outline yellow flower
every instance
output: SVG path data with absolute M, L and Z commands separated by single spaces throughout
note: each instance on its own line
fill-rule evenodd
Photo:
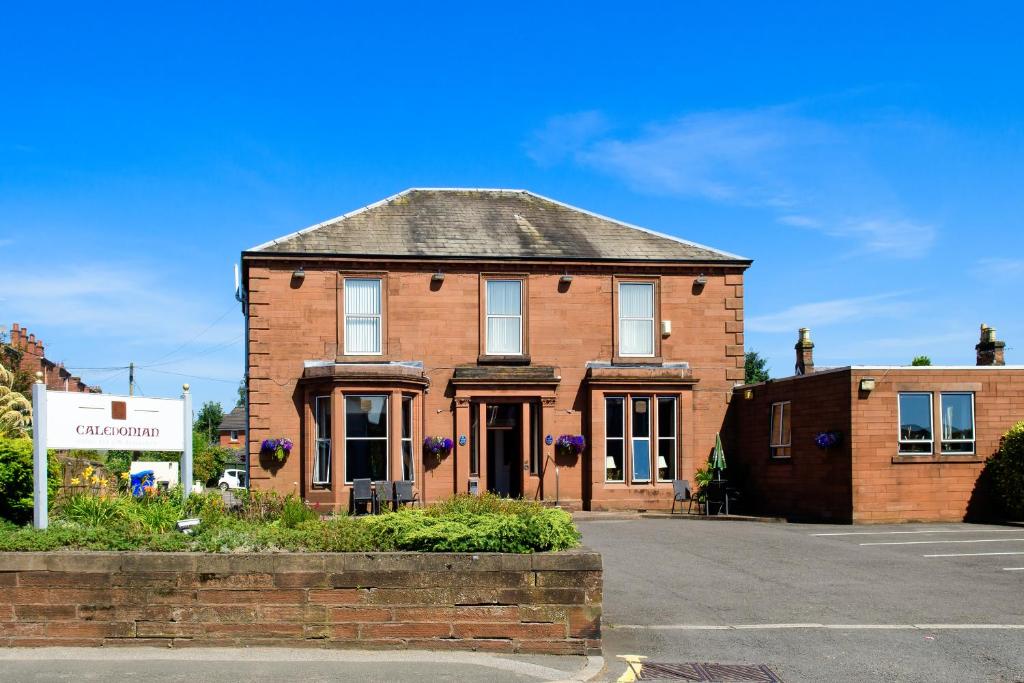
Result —
M 120 475 L 121 480 L 128 480 L 130 477 L 129 472 L 122 472 Z
M 72 485 L 76 486 L 80 484 L 80 479 L 77 477 L 72 477 L 70 481 L 71 485 Z
M 90 465 L 85 468 L 82 473 L 84 477 L 88 478 L 91 477 L 94 471 L 94 468 Z
M 91 478 L 91 483 L 94 485 L 98 485 L 102 481 L 99 476 L 93 475 Z

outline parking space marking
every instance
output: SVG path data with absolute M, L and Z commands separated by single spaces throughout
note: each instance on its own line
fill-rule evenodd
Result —
M 852 630 L 1024 630 L 1024 624 L 886 624 L 834 624 L 812 623 L 767 623 L 763 624 L 703 625 L 695 624 L 664 624 L 652 625 L 630 624 L 607 624 L 612 630 L 652 630 L 675 631 L 717 631 L 740 630 L 776 630 L 799 629 Z
M 963 543 L 980 543 L 1003 542 L 1019 542 L 1024 541 L 1024 538 L 998 538 L 994 539 L 944 540 L 906 541 L 876 542 L 859 543 L 860 546 L 916 545 L 923 544 L 940 544 Z
M 963 553 L 941 554 L 928 554 L 922 555 L 922 557 L 931 558 L 954 557 L 988 556 L 1009 555 L 1024 555 L 1024 551 L 1020 552 L 997 552 L 975 553 Z
M 808 535 L 820 537 L 837 536 L 887 535 L 923 534 L 946 533 L 1021 533 L 1019 529 L 998 529 L 980 528 L 978 529 L 943 529 L 921 530 L 883 531 L 878 531 L 866 532 L 862 531 L 854 532 L 843 532 L 813 533 Z

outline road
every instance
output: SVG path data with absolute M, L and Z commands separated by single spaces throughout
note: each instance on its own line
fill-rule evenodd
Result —
M 852 527 L 683 519 L 613 519 L 580 522 L 585 544 L 604 555 L 604 652 L 611 681 L 627 670 L 619 655 L 647 656 L 647 662 L 711 662 L 766 665 L 785 681 L 942 680 L 1019 680 L 1024 678 L 1024 571 L 1008 571 L 1024 565 L 1024 528 L 955 524 Z

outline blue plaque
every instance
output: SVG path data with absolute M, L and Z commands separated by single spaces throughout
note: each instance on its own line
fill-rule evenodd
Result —
M 545 444 L 549 446 L 553 443 L 554 439 L 553 439 L 552 435 L 548 434 L 545 438 Z
M 467 442 L 467 438 L 464 434 L 459 436 L 458 441 L 458 442 L 460 446 L 465 446 Z

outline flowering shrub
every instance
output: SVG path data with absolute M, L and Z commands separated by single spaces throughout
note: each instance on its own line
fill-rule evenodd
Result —
M 585 447 L 585 438 L 581 435 L 560 435 L 555 442 L 556 451 L 564 455 L 577 456 L 581 454 Z
M 283 462 L 288 456 L 293 447 L 293 443 L 288 438 L 280 438 L 278 439 L 265 439 L 261 445 L 261 451 L 269 453 L 279 461 Z
M 826 450 L 829 448 L 837 446 L 841 441 L 841 433 L 836 431 L 824 431 L 815 435 L 815 444 L 821 449 Z
M 439 461 L 450 454 L 454 444 L 451 438 L 444 437 L 426 437 L 424 440 L 424 449 L 425 453 L 434 456 Z

